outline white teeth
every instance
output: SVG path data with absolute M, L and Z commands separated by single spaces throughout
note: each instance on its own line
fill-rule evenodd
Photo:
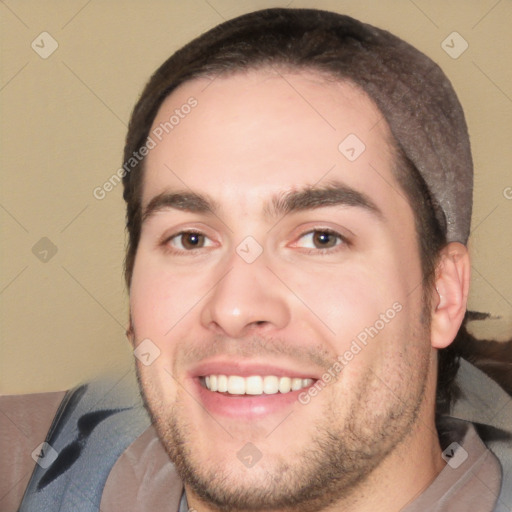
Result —
M 300 378 L 293 378 L 291 382 L 291 389 L 292 391 L 299 390 L 303 387 L 302 384 L 302 379 Z
M 207 390 L 237 395 L 255 395 L 283 393 L 300 390 L 313 384 L 313 379 L 309 379 L 269 376 L 250 376 L 245 378 L 240 376 L 232 375 L 228 376 L 224 375 L 210 375 L 203 378 Z
M 229 376 L 227 380 L 227 392 L 231 394 L 245 394 L 246 389 L 245 380 L 243 377 L 237 376 Z
M 288 377 L 281 377 L 279 381 L 279 389 L 280 393 L 286 393 L 290 391 L 291 389 L 291 379 Z
M 263 393 L 268 394 L 274 394 L 278 393 L 279 389 L 279 381 L 278 377 L 274 376 L 267 376 L 263 378 Z
M 245 379 L 245 393 L 252 395 L 261 395 L 263 392 L 263 381 L 262 377 L 258 376 L 252 376 Z
M 217 391 L 222 392 L 227 392 L 228 388 L 228 380 L 227 376 L 223 375 L 219 375 L 217 378 L 217 387 L 218 385 Z

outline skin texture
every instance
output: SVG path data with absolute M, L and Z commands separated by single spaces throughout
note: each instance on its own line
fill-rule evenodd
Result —
M 421 268 L 412 210 L 394 178 L 389 129 L 374 104 L 352 84 L 329 81 L 308 71 L 277 73 L 266 69 L 185 83 L 165 100 L 154 122 L 155 128 L 193 95 L 199 104 L 147 155 L 143 193 L 144 209 L 163 193 L 187 195 L 188 200 L 152 209 L 143 223 L 130 292 L 132 344 L 148 338 L 160 349 L 160 356 L 150 365 L 137 364 L 141 388 L 162 440 L 185 482 L 189 505 L 197 510 L 400 510 L 426 487 L 444 467 L 434 423 L 436 351 L 451 342 L 461 321 L 467 295 L 468 268 L 467 251 L 459 244 L 451 244 L 443 251 L 431 309 L 425 310 Z M 250 375 L 254 367 L 280 369 L 284 375 L 320 378 L 363 330 L 374 325 L 395 303 L 401 308 L 307 405 L 287 400 L 265 412 L 244 406 L 227 414 L 202 398 L 197 377 L 206 364 L 228 365 Z M 322 199 L 289 213 L 279 208 L 290 194 L 314 188 L 324 191 L 341 185 L 363 195 L 374 208 Z M 350 134 L 355 134 L 367 147 L 351 162 L 337 147 Z M 237 454 L 250 442 L 262 456 L 257 463 L 247 468 Z M 251 264 L 245 261 L 237 247 L 252 255 L 262 252 Z M 200 194 L 209 207 L 190 201 L 191 193 Z M 206 237 L 181 236 L 188 229 Z

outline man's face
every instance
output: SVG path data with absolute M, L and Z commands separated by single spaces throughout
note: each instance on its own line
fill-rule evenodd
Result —
M 425 394 L 433 389 L 428 328 L 421 321 L 423 301 L 422 277 L 413 213 L 392 173 L 393 162 L 387 125 L 369 99 L 351 84 L 324 80 L 310 72 L 277 74 L 264 70 L 186 83 L 167 98 L 153 123 L 154 130 L 193 96 L 198 103 L 147 156 L 143 193 L 144 220 L 131 284 L 131 309 L 135 344 L 148 337 L 161 353 L 151 365 L 138 367 L 143 392 L 162 440 L 193 494 L 224 508 L 249 508 L 267 510 L 301 503 L 301 511 L 341 496 L 399 450 L 401 440 L 424 428 Z M 330 370 L 331 379 L 321 377 Z

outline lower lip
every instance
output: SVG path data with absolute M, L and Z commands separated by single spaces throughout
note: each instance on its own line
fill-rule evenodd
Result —
M 308 387 L 300 390 L 283 393 L 256 395 L 230 395 L 222 393 L 213 392 L 202 386 L 198 379 L 194 379 L 198 390 L 199 400 L 210 413 L 238 419 L 251 419 L 281 412 L 290 407 L 297 402 L 300 394 L 308 391 Z

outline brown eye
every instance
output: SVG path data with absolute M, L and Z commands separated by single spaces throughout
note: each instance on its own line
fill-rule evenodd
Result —
M 208 238 L 204 235 L 200 233 L 194 232 L 182 232 L 172 237 L 169 242 L 173 247 L 179 250 L 183 250 L 188 251 L 205 247 L 210 246 L 211 244 Z
M 315 250 L 313 249 L 322 250 L 332 249 L 345 243 L 346 242 L 344 237 L 335 231 L 318 229 L 319 230 L 313 230 L 303 234 L 296 243 L 296 246 L 304 249 Z
M 339 239 L 339 235 L 337 235 L 331 232 L 323 231 L 316 231 L 312 233 L 312 241 L 316 248 L 328 248 L 335 247 L 338 243 Z
M 197 233 L 184 233 L 182 236 L 182 244 L 185 249 L 192 249 L 204 246 L 205 239 L 204 235 Z

